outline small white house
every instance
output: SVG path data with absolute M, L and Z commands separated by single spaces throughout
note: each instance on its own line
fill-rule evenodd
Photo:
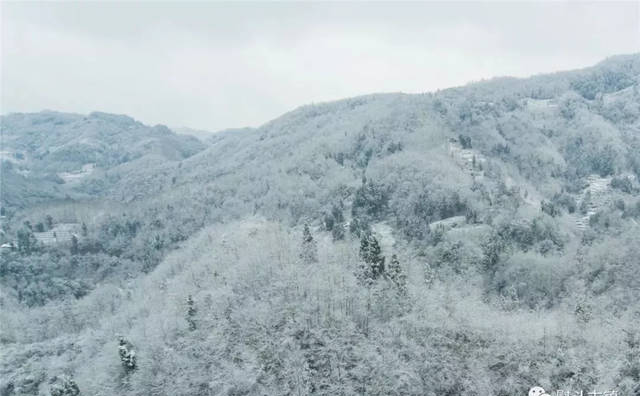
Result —
M 0 246 L 0 251 L 3 252 L 8 251 L 12 251 L 16 249 L 16 244 L 13 242 L 9 242 L 1 245 Z

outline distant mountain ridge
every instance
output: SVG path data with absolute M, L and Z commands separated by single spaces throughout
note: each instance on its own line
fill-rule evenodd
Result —
M 45 111 L 31 114 L 11 114 L 0 118 L 2 133 L 2 148 L 5 178 L 4 193 L 5 205 L 20 205 L 20 193 L 15 193 L 15 186 L 24 185 L 34 194 L 39 186 L 39 194 L 51 197 L 72 195 L 76 192 L 88 192 L 66 187 L 66 181 L 80 179 L 92 172 L 99 172 L 133 163 L 145 165 L 182 160 L 204 149 L 205 145 L 196 138 L 176 134 L 163 125 L 148 127 L 128 116 L 94 112 L 86 116 L 77 114 Z M 10 185 L 5 180 L 12 180 Z M 68 179 L 63 175 L 71 175 Z

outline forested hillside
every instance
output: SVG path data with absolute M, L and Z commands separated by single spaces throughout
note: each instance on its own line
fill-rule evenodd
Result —
M 175 134 L 162 126 L 148 127 L 125 116 L 96 113 L 86 116 L 46 112 L 2 117 L 2 222 L 0 266 L 0 395 L 353 395 L 521 395 L 536 384 L 548 389 L 618 391 L 620 395 L 640 394 L 640 119 L 640 55 L 614 56 L 591 68 L 521 79 L 501 78 L 427 94 L 377 94 L 299 108 L 255 129 L 230 130 L 211 135 L 205 142 Z
M 114 179 L 124 178 L 129 169 L 147 168 L 156 164 L 181 160 L 200 151 L 206 146 L 193 137 L 177 135 L 162 125 L 152 127 L 146 126 L 126 116 L 94 112 L 87 116 L 47 111 L 33 114 L 12 114 L 1 118 L 2 146 L 0 153 L 3 165 L 2 196 L 2 207 L 9 211 L 38 203 L 69 198 L 85 198 L 102 195 Z

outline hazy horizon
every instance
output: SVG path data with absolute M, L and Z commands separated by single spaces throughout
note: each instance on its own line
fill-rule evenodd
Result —
M 638 52 L 640 45 L 640 9 L 637 3 L 488 3 L 321 3 L 194 3 L 122 3 L 118 4 L 2 3 L 2 114 L 48 110 L 82 113 L 101 111 L 128 115 L 147 124 L 162 124 L 211 131 L 260 125 L 301 105 L 337 100 L 366 94 L 395 92 L 412 93 L 429 92 L 501 76 L 523 77 L 590 66 L 613 55 Z

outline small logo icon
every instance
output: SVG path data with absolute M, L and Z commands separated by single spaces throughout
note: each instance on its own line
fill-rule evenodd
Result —
M 549 396 L 542 387 L 536 386 L 530 389 L 528 393 L 528 396 Z

